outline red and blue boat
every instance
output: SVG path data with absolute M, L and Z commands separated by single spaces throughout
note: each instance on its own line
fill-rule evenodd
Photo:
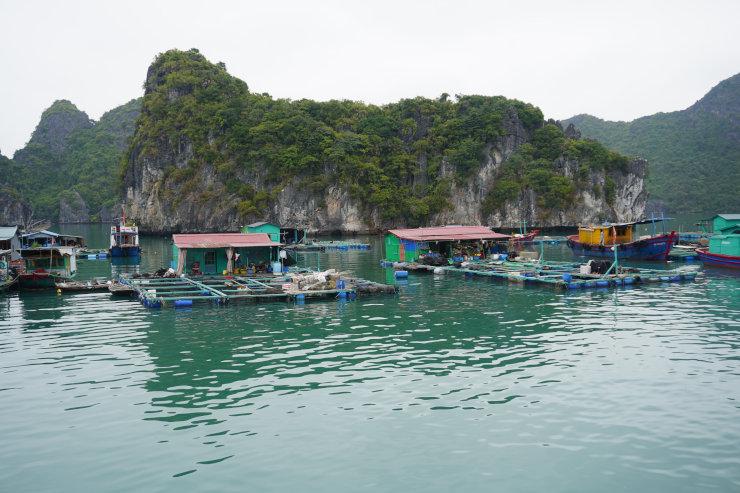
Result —
M 712 220 L 714 233 L 709 239 L 709 243 L 708 247 L 697 248 L 696 252 L 701 260 L 706 264 L 717 266 L 733 268 L 740 268 L 740 214 L 718 214 Z
M 636 225 L 645 224 L 666 220 L 664 219 L 623 223 L 607 223 L 599 225 L 579 227 L 578 235 L 567 236 L 567 243 L 575 255 L 594 257 L 612 258 L 614 254 L 613 249 L 614 244 L 619 246 L 619 257 L 624 259 L 645 260 L 667 260 L 671 249 L 678 239 L 675 231 L 665 234 L 656 234 L 638 237 L 636 233 Z

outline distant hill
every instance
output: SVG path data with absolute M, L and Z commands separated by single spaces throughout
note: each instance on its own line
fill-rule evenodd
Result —
M 664 203 L 670 212 L 698 212 L 707 213 L 740 211 L 740 73 L 718 84 L 701 99 L 685 110 L 668 113 L 660 113 L 627 122 L 606 121 L 590 115 L 578 115 L 564 121 L 566 125 L 571 123 L 580 130 L 584 137 L 596 139 L 611 148 L 626 154 L 646 158 L 649 163 L 648 189 L 652 199 Z
M 141 109 L 141 97 L 105 113 L 97 123 L 68 100 L 56 100 L 43 114 L 28 143 L 14 154 L 13 161 L 15 169 L 7 186 L 16 190 L 32 207 L 36 216 L 64 222 L 84 222 L 108 219 L 111 214 L 111 207 L 120 202 L 117 185 L 119 163 Z

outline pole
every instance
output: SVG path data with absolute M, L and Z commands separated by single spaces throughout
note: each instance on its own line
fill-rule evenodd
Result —
M 544 241 L 540 240 L 540 263 L 541 265 L 544 261 Z

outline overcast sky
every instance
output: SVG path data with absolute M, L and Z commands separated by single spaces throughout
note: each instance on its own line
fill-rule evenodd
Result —
M 562 119 L 582 112 L 613 120 L 628 120 L 651 113 L 684 109 L 720 81 L 740 71 L 740 1 L 623 1 L 402 1 L 188 1 L 50 1 L 0 0 L 0 151 L 9 156 L 27 142 L 43 110 L 56 99 L 69 99 L 95 119 L 107 110 L 141 95 L 146 70 L 156 54 L 171 48 L 197 48 L 213 62 L 224 61 L 230 73 L 246 81 L 251 90 L 294 99 L 350 99 L 381 104 L 419 95 L 435 97 L 442 93 L 504 95 L 539 105 L 547 117 Z

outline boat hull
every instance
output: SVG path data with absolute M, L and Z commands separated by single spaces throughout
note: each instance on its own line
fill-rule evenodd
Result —
M 139 257 L 141 253 L 141 250 L 139 246 L 123 247 L 115 246 L 110 248 L 109 252 L 111 257 Z
M 618 257 L 622 259 L 647 260 L 666 260 L 675 241 L 675 234 L 660 235 L 629 243 L 619 244 Z M 592 257 L 611 258 L 615 257 L 610 245 L 605 246 L 584 244 L 578 241 L 578 235 L 570 235 L 568 239 L 567 243 L 575 255 Z
M 21 290 L 55 289 L 57 282 L 64 282 L 70 280 L 70 278 L 64 275 L 51 273 L 42 273 L 34 272 L 32 273 L 26 273 L 18 275 L 18 285 Z
M 740 256 L 734 256 L 710 253 L 707 248 L 699 248 L 695 250 L 699 257 L 699 259 L 705 263 L 718 266 L 740 269 Z
M 16 286 L 17 282 L 17 276 L 16 278 L 8 279 L 0 281 L 0 292 L 4 292 L 9 290 Z

